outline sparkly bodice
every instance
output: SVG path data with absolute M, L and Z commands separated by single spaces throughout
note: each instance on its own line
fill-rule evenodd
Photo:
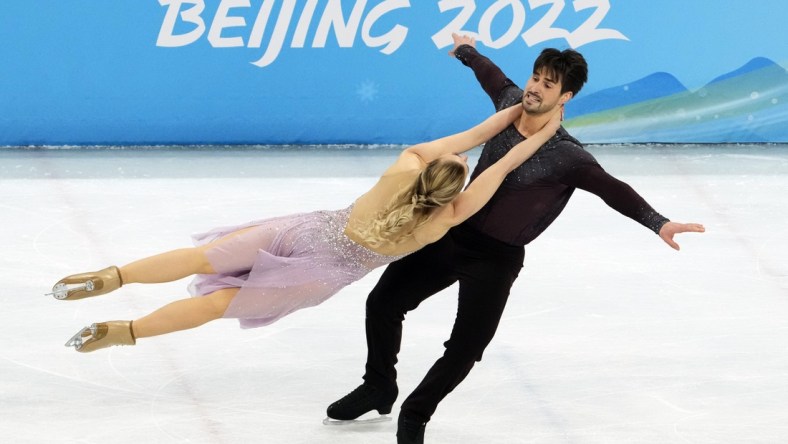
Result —
M 310 212 L 256 221 L 236 226 L 218 228 L 194 237 L 197 245 L 203 245 L 232 233 L 238 233 L 233 237 L 206 250 L 206 256 L 217 273 L 208 275 L 198 275 L 189 288 L 193 295 L 205 295 L 222 288 L 240 288 L 224 315 L 240 319 L 242 327 L 247 328 L 266 325 L 297 310 L 319 304 L 346 286 L 362 278 L 374 269 L 400 259 L 404 255 L 390 256 L 377 253 L 353 241 L 344 234 L 353 205 L 340 210 Z
M 330 249 L 336 254 L 338 259 L 345 261 L 352 267 L 358 267 L 365 268 L 369 270 L 382 266 L 400 259 L 408 254 L 392 256 L 380 254 L 350 239 L 345 233 L 349 218 L 353 205 L 340 210 L 328 211 L 320 211 L 319 213 L 325 217 L 325 224 L 323 232 L 321 234 L 329 245 Z

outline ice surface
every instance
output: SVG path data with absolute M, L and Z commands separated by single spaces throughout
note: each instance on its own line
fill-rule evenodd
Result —
M 401 395 L 392 414 L 396 421 L 359 427 L 322 426 L 326 406 L 360 384 L 365 359 L 364 300 L 380 271 L 349 287 L 320 307 L 303 310 L 269 327 L 241 331 L 234 320 L 221 320 L 194 330 L 141 341 L 135 347 L 115 348 L 81 356 L 62 344 L 81 327 L 97 321 L 135 318 L 185 295 L 185 281 L 153 286 L 131 285 L 105 297 L 69 302 L 42 296 L 63 275 L 127 263 L 143 256 L 189 245 L 189 235 L 209 228 L 298 211 L 344 207 L 367 188 L 397 153 L 393 149 L 366 150 L 231 149 L 227 150 L 0 150 L 1 321 L 0 378 L 0 441 L 40 443 L 393 443 L 399 404 L 440 355 L 454 319 L 455 286 L 429 300 L 408 316 L 398 370 Z M 579 191 L 556 223 L 526 250 L 526 266 L 514 289 L 496 337 L 466 381 L 440 405 L 425 434 L 428 443 L 788 443 L 788 148 L 777 146 L 673 146 L 638 148 L 612 146 L 589 148 L 607 170 L 633 186 L 659 211 L 677 221 L 704 223 L 708 233 L 680 235 L 681 252 L 672 251 L 648 230 L 608 209 L 597 197 Z

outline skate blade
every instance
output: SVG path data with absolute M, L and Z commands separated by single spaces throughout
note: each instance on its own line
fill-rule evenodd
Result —
M 52 296 L 56 299 L 61 300 L 66 299 L 73 294 L 79 291 L 83 291 L 88 292 L 93 291 L 95 287 L 92 281 L 89 280 L 84 283 L 71 286 L 71 287 L 64 283 L 60 283 L 54 286 L 52 292 L 44 294 L 47 296 Z
M 65 347 L 74 347 L 75 350 L 79 351 L 82 347 L 84 343 L 84 338 L 92 336 L 95 334 L 95 324 L 88 327 L 85 327 L 80 330 L 65 343 Z M 86 335 L 87 332 L 90 335 Z
M 327 417 L 322 421 L 324 425 L 336 426 L 340 425 L 341 426 L 355 424 L 359 425 L 364 424 L 371 424 L 387 422 L 393 421 L 391 417 L 384 415 L 379 416 L 381 417 L 366 419 L 340 420 L 337 420 Z

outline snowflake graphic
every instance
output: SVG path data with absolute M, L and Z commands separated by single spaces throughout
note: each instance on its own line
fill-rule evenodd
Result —
M 371 102 L 375 100 L 378 93 L 378 85 L 374 82 L 370 80 L 365 80 L 356 88 L 356 93 L 361 101 L 366 102 Z

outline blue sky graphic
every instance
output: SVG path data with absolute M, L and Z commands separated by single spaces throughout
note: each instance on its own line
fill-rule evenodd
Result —
M 584 54 L 590 65 L 589 81 L 582 93 L 591 93 L 612 86 L 629 83 L 657 72 L 669 72 L 690 90 L 699 88 L 721 74 L 735 70 L 756 57 L 765 57 L 788 68 L 788 41 L 785 30 L 785 19 L 788 15 L 788 1 L 776 0 L 706 2 L 697 0 L 668 0 L 654 1 L 612 0 L 610 10 L 599 27 L 616 29 L 630 39 L 593 42 L 576 49 Z M 532 59 L 543 47 L 554 46 L 562 49 L 570 47 L 564 40 L 551 40 L 532 48 L 524 49 L 524 45 L 514 44 L 499 50 L 480 48 L 505 67 L 511 65 L 513 72 L 524 66 L 516 61 L 521 58 Z M 593 8 L 575 13 L 562 12 L 554 26 L 573 30 L 591 15 Z M 533 23 L 545 15 L 550 7 L 544 6 L 529 12 L 528 23 Z M 566 9 L 572 9 L 572 1 L 566 1 Z M 501 24 L 508 22 L 501 16 Z

